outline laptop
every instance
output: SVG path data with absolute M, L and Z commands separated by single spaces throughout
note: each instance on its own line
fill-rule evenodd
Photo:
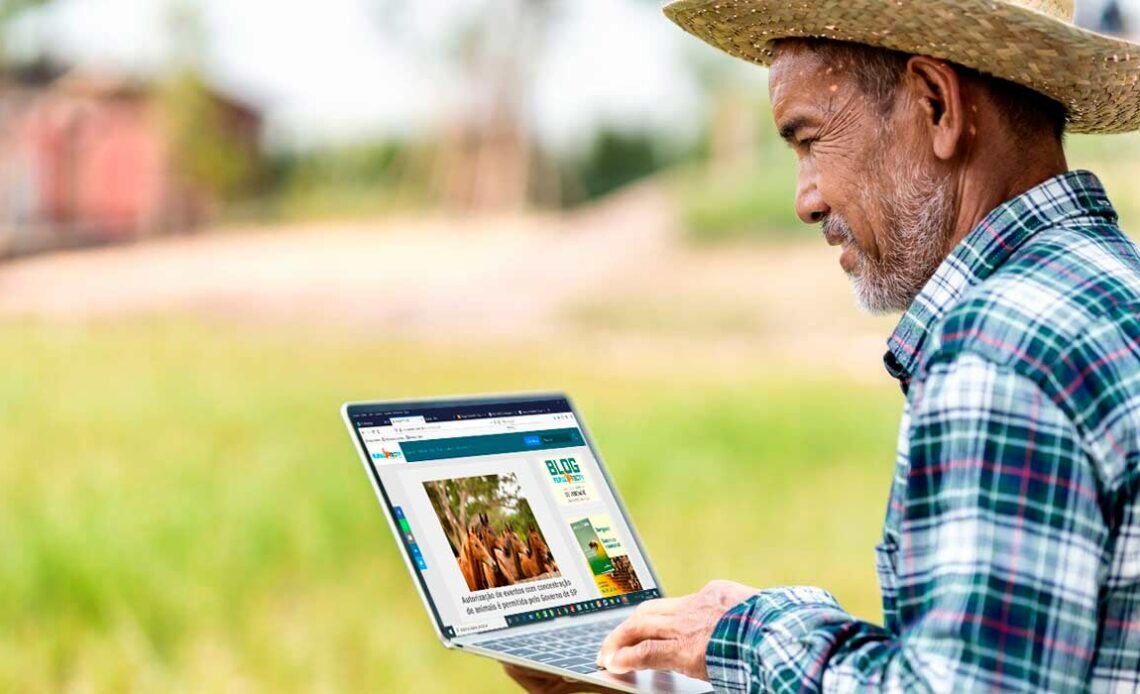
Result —
M 598 669 L 594 661 L 603 639 L 642 602 L 665 595 L 641 543 L 576 409 L 564 393 L 548 393 L 406 401 L 345 404 L 342 414 L 436 632 L 447 647 L 627 692 L 711 692 L 709 684 L 675 673 L 649 671 L 617 675 Z

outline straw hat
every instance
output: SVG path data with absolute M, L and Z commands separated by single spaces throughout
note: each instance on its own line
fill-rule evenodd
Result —
M 766 66 L 773 60 L 772 41 L 783 38 L 813 37 L 843 40 L 936 57 L 1026 86 L 1067 106 L 1070 133 L 1113 133 L 1140 129 L 1140 45 L 1083 30 L 1073 24 L 1074 0 L 677 0 L 664 7 L 665 14 L 685 30 L 729 54 Z

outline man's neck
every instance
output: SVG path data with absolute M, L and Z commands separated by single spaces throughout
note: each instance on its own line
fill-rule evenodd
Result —
M 978 149 L 974 158 L 963 167 L 958 177 L 957 211 L 954 231 L 949 240 L 947 252 L 951 250 L 995 208 L 1049 179 L 1068 171 L 1068 165 L 1060 143 L 1051 141 L 1028 152 L 1024 146 L 1015 146 L 1007 142 L 1005 146 Z

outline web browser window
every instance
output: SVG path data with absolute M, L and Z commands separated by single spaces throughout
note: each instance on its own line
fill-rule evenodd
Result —
M 457 404 L 384 410 L 350 411 L 350 418 L 381 485 L 403 541 L 447 636 L 457 636 L 633 604 L 660 595 L 651 574 L 566 398 L 487 404 Z

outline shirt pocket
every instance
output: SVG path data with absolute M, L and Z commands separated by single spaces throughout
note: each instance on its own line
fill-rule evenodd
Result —
M 893 633 L 898 633 L 897 596 L 897 567 L 898 543 L 889 536 L 885 536 L 882 542 L 875 546 L 876 562 L 876 569 L 881 590 L 884 625 L 887 630 Z

